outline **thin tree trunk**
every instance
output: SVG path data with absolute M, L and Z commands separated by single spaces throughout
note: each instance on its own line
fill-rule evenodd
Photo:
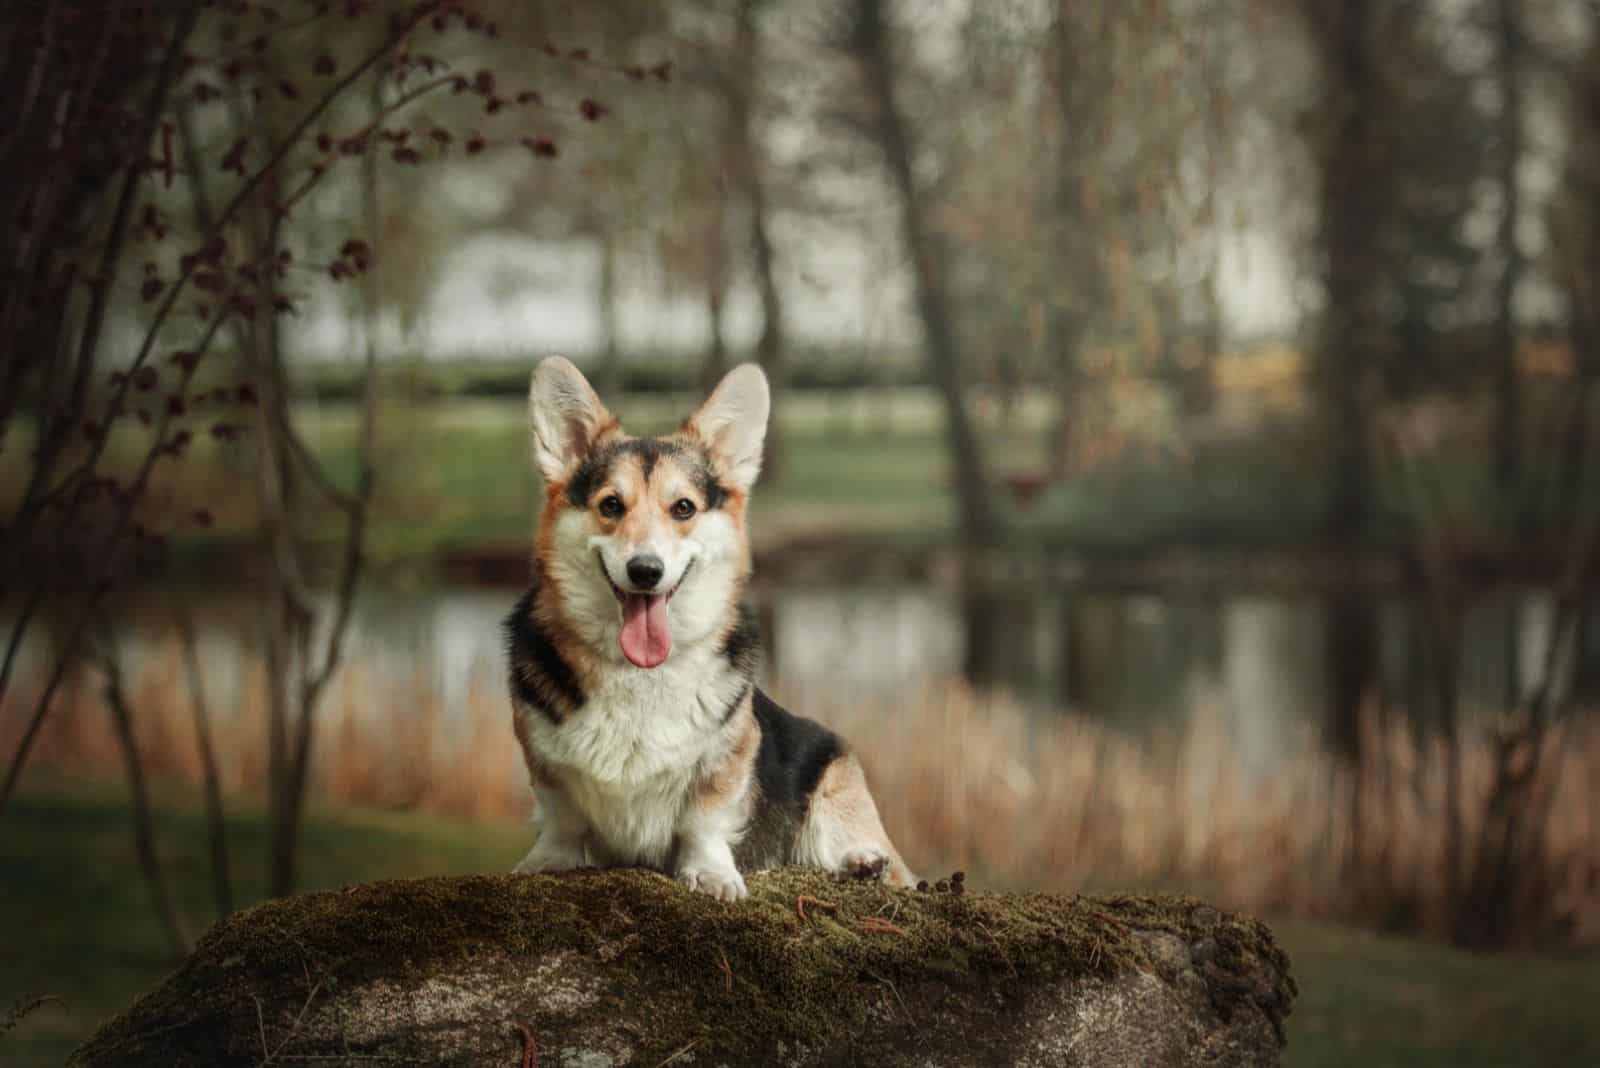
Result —
M 723 309 L 725 298 L 724 283 L 722 277 L 709 277 L 706 282 L 705 295 L 708 335 L 708 350 L 703 369 L 703 382 L 707 392 L 713 389 L 728 371 L 728 352 L 723 326 Z
M 597 384 L 603 397 L 619 396 L 625 385 L 619 336 L 617 268 L 618 255 L 617 242 L 610 228 L 602 222 L 597 231 L 601 257 L 599 284 L 597 293 L 599 318 L 602 332 L 600 365 Z
M 269 797 L 268 890 L 274 897 L 292 892 L 295 882 L 295 858 L 299 813 L 296 789 L 299 741 L 306 726 L 294 718 L 306 669 L 304 638 L 312 623 L 314 610 L 303 581 L 296 540 L 300 502 L 300 482 L 287 435 L 293 431 L 287 381 L 275 318 L 269 318 L 263 326 L 251 325 L 260 416 L 258 486 L 261 508 L 263 549 L 268 555 L 267 609 L 265 613 L 269 732 Z M 276 221 L 260 227 L 259 249 L 276 249 L 279 233 Z M 263 284 L 271 298 L 271 273 Z
M 730 127 L 734 168 L 748 207 L 751 249 L 764 321 L 756 346 L 757 360 L 764 369 L 776 394 L 781 397 L 785 376 L 784 355 L 784 315 L 781 294 L 776 281 L 776 258 L 770 231 L 770 205 L 762 165 L 761 133 L 752 102 L 758 87 L 758 72 L 762 69 L 761 40 L 756 21 L 761 0 L 742 0 L 737 15 L 733 55 L 735 68 L 729 91 Z M 775 416 L 770 422 L 763 450 L 763 469 L 766 479 L 781 477 L 784 459 L 783 421 Z
M 130 793 L 135 852 L 155 909 L 167 936 L 174 958 L 181 960 L 193 949 L 192 937 L 172 898 L 155 844 L 144 766 L 133 727 L 132 712 L 123 686 L 120 660 L 107 626 L 102 621 L 97 651 L 105 682 L 103 693 L 122 755 Z
M 965 405 L 962 362 L 938 253 L 923 216 L 923 209 L 912 168 L 913 150 L 910 135 L 897 108 L 892 47 L 882 0 L 857 0 L 854 43 L 865 73 L 876 114 L 877 139 L 899 200 L 901 237 L 912 264 L 917 311 L 923 327 L 925 352 L 945 410 L 947 446 L 958 492 L 960 528 L 964 544 L 973 548 L 991 547 L 1000 539 L 1000 523 L 992 503 L 981 449 Z
M 1591 714 L 1600 706 L 1600 605 L 1595 604 L 1592 591 L 1589 602 L 1582 607 L 1577 623 L 1577 634 L 1575 638 L 1575 656 L 1569 700 L 1575 705 L 1586 708 Z
M 1321 0 L 1305 0 L 1327 68 L 1332 131 L 1322 159 L 1321 237 L 1327 258 L 1327 309 L 1319 368 L 1332 455 L 1331 482 L 1325 526 L 1326 537 L 1338 549 L 1358 549 L 1369 534 L 1374 479 L 1368 419 L 1362 392 L 1372 371 L 1377 327 L 1371 294 L 1379 266 L 1369 214 L 1377 208 L 1382 160 L 1375 142 L 1374 124 L 1378 119 L 1378 87 L 1372 61 L 1373 7 L 1371 0 L 1352 0 L 1336 5 L 1323 5 Z M 1325 660 L 1328 672 L 1327 740 L 1336 754 L 1358 765 L 1361 758 L 1360 708 L 1377 672 L 1376 614 L 1369 600 L 1356 591 L 1339 591 L 1327 601 Z
M 302 586 L 290 510 L 282 512 L 292 523 L 278 528 L 283 551 L 280 561 L 285 610 L 293 613 L 282 636 L 296 639 L 291 655 L 294 686 L 285 675 L 282 711 L 287 716 L 291 695 L 296 713 L 292 738 L 286 736 L 281 791 L 276 807 L 270 874 L 272 895 L 292 893 L 297 879 L 298 842 L 312 762 L 316 718 L 322 695 L 339 667 L 365 563 L 365 542 L 372 498 L 376 484 L 375 455 L 376 442 L 378 333 L 382 291 L 378 264 L 383 230 L 377 152 L 365 156 L 366 219 L 372 258 L 367 268 L 367 315 L 361 415 L 357 456 L 357 486 L 353 495 L 338 491 L 296 432 L 288 404 L 287 381 L 275 331 L 271 336 L 272 391 L 279 420 L 274 428 L 275 441 L 303 467 L 323 496 L 345 514 L 346 523 L 333 612 L 324 643 L 313 656 L 314 609 Z M 373 80 L 373 114 L 383 114 L 382 79 Z
M 762 179 L 752 173 L 747 190 L 750 214 L 751 240 L 764 322 L 756 346 L 757 359 L 780 397 L 786 375 L 784 316 L 781 294 L 776 282 L 775 255 L 769 231 L 767 198 Z M 774 416 L 769 425 L 763 453 L 763 467 L 769 479 L 781 476 L 785 456 L 782 420 Z
M 1074 452 L 1074 429 L 1077 425 L 1077 409 L 1083 377 L 1079 370 L 1078 359 L 1082 331 L 1076 316 L 1069 309 L 1056 307 L 1049 318 L 1052 355 L 1060 362 L 1055 371 L 1056 410 L 1048 452 L 1053 470 L 1060 477 L 1070 477 L 1076 459 Z
M 1087 331 L 1084 309 L 1099 305 L 1105 281 L 1098 233 L 1084 216 L 1088 197 L 1083 162 L 1094 152 L 1098 112 L 1094 94 L 1077 91 L 1086 83 L 1092 83 L 1100 72 L 1086 67 L 1085 44 L 1072 20 L 1083 16 L 1064 0 L 1058 3 L 1052 25 L 1055 123 L 1060 129 L 1054 181 L 1044 210 L 1055 221 L 1057 253 L 1063 263 L 1076 265 L 1067 304 L 1059 293 L 1052 302 L 1047 321 L 1049 352 L 1055 361 L 1056 415 L 1048 454 L 1057 473 L 1071 473 L 1074 462 L 1073 447 L 1078 402 L 1083 380 L 1080 352 Z
M 204 689 L 203 673 L 199 659 L 192 615 L 185 604 L 178 612 L 177 621 L 189 690 L 197 741 L 203 768 L 206 809 L 208 850 L 210 861 L 214 901 L 219 919 L 228 916 L 234 908 L 228 851 L 224 803 L 212 734 L 210 712 Z
M 1523 98 L 1521 72 L 1522 47 L 1518 0 L 1497 0 L 1498 61 L 1501 86 L 1499 181 L 1503 201 L 1497 242 L 1502 262 L 1496 297 L 1495 342 L 1497 352 L 1495 477 L 1513 547 L 1519 543 L 1527 521 L 1521 499 L 1521 460 L 1522 444 L 1520 381 L 1517 369 L 1517 338 L 1515 299 L 1523 268 L 1523 258 L 1518 247 L 1517 232 L 1522 200 L 1517 172 L 1523 155 Z M 1518 654 L 1520 607 L 1514 590 L 1508 600 L 1504 637 L 1505 707 L 1515 708 L 1522 696 Z
M 1564 258 L 1564 280 L 1569 306 L 1569 335 L 1576 365 L 1574 409 L 1564 434 L 1559 479 L 1562 518 L 1575 529 L 1582 522 L 1586 472 L 1593 470 L 1589 457 L 1594 448 L 1593 409 L 1600 396 L 1600 279 L 1600 4 L 1592 4 L 1591 40 L 1574 93 L 1575 128 L 1570 137 L 1575 147 L 1569 154 L 1566 179 L 1576 216 L 1574 245 Z M 1600 607 L 1591 588 L 1578 595 L 1584 599 L 1578 613 L 1571 701 L 1592 709 L 1600 704 Z
M 707 319 L 708 343 L 705 361 L 702 366 L 702 380 L 706 392 L 714 389 L 728 370 L 729 362 L 723 319 L 723 313 L 730 273 L 727 233 L 727 206 L 719 194 L 712 203 L 704 234 L 704 272 L 702 280 Z M 729 148 L 725 142 L 723 148 L 725 164 Z
M 268 579 L 264 590 L 265 610 L 263 614 L 268 724 L 268 782 L 269 804 L 268 869 L 269 893 L 275 896 L 290 892 L 294 883 L 293 856 L 296 830 L 290 797 L 292 754 L 291 711 L 295 687 L 291 677 L 299 670 L 294 638 L 307 607 L 301 600 L 296 576 L 288 572 L 295 567 L 291 507 L 294 484 L 287 467 L 291 461 L 277 431 L 269 426 L 278 420 L 275 376 L 265 371 L 257 378 L 260 401 L 260 452 L 258 478 L 263 525 L 262 548 L 268 557 Z
M 1445 610 L 1436 614 L 1435 639 L 1432 650 L 1439 725 L 1445 749 L 1445 840 L 1446 898 L 1453 908 L 1459 907 L 1462 892 L 1463 868 L 1463 831 L 1461 805 L 1462 774 L 1459 723 L 1460 622 L 1453 612 Z
M 909 132 L 897 108 L 891 43 L 882 0 L 858 0 L 854 42 L 866 75 L 876 113 L 877 138 L 900 202 L 901 237 L 912 264 L 917 308 L 924 332 L 924 344 L 932 376 L 944 402 L 947 446 L 957 485 L 961 537 L 966 553 L 963 599 L 967 638 L 964 672 L 971 683 L 982 685 L 998 679 L 1002 657 L 1001 603 L 987 587 L 984 574 L 985 551 L 1000 542 L 1000 521 L 992 502 L 980 445 L 965 405 L 962 361 L 937 248 L 925 221 L 912 167 L 913 150 Z

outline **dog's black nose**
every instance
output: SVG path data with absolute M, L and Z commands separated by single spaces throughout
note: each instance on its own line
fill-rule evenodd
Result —
M 641 554 L 630 559 L 626 566 L 628 577 L 635 587 L 646 590 L 654 588 L 661 579 L 665 569 L 662 560 L 653 554 Z

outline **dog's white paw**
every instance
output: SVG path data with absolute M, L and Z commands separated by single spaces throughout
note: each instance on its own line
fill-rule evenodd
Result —
M 853 848 L 846 852 L 841 859 L 838 873 L 847 878 L 869 881 L 885 881 L 890 869 L 890 858 L 886 852 L 875 846 Z
M 746 884 L 738 871 L 732 868 L 684 868 L 677 874 L 677 879 L 691 890 L 708 894 L 722 901 L 737 901 L 749 896 Z
M 541 840 L 513 870 L 513 874 L 530 874 L 570 870 L 585 866 L 586 862 L 585 852 L 581 842 L 574 845 L 547 846 Z

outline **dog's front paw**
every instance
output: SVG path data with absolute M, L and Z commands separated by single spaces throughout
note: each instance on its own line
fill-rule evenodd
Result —
M 887 853 L 876 847 L 859 847 L 846 852 L 840 861 L 839 874 L 847 878 L 869 881 L 885 881 L 890 868 L 890 859 Z
M 586 862 L 585 850 L 582 843 L 562 845 L 547 845 L 541 840 L 513 870 L 513 874 L 531 874 L 547 872 L 565 871 L 585 866 Z
M 722 901 L 737 901 L 749 896 L 746 885 L 738 870 L 731 868 L 685 868 L 679 871 L 677 879 L 692 890 L 710 895 Z

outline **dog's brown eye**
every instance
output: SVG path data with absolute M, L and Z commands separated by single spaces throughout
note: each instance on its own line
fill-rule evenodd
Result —
M 674 519 L 684 521 L 692 517 L 696 511 L 696 505 L 690 500 L 682 497 L 671 506 L 671 514 Z
M 625 511 L 625 507 L 621 499 L 617 495 L 613 494 L 605 497 L 599 502 L 598 509 L 602 516 L 609 519 L 615 519 L 621 517 Z

